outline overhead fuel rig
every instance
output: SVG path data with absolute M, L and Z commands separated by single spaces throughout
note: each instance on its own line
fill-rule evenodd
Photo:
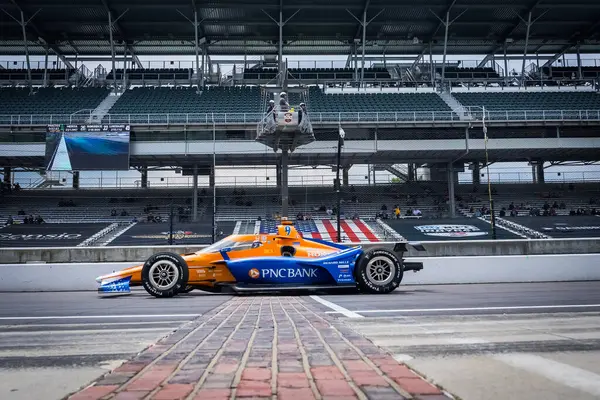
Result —
M 278 82 L 272 86 L 268 84 L 261 88 L 261 103 L 260 107 L 261 118 L 258 124 L 256 141 L 261 143 L 272 149 L 276 153 L 281 149 L 281 183 L 282 217 L 288 217 L 288 169 L 289 155 L 299 147 L 314 142 L 315 138 L 309 114 L 309 88 L 299 86 L 288 87 L 287 80 L 287 67 L 284 72 L 280 72 L 273 80 Z

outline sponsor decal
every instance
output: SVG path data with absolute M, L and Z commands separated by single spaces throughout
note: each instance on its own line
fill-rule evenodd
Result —
M 471 225 L 456 225 L 444 224 L 442 225 L 423 225 L 415 226 L 415 228 L 423 234 L 428 236 L 445 237 L 465 237 L 482 236 L 487 235 L 487 232 L 481 231 L 478 227 Z
M 99 291 L 101 292 L 108 293 L 129 292 L 130 290 L 129 284 L 132 277 L 130 276 L 128 277 L 122 278 L 115 280 L 102 282 Z
M 186 231 L 180 230 L 178 231 L 173 231 L 173 238 L 179 240 L 183 239 L 187 239 L 206 238 L 211 237 L 211 235 L 205 234 L 198 234 L 191 231 Z M 163 239 L 168 240 L 169 236 L 169 231 L 165 232 L 161 232 L 157 234 L 135 235 L 130 237 L 137 239 Z
M 261 269 L 261 275 L 265 278 L 317 278 L 317 269 L 313 268 L 307 269 L 302 269 L 284 268 L 282 269 Z
M 0 240 L 71 240 L 81 238 L 82 234 L 72 234 L 68 233 L 52 234 L 18 234 L 4 233 L 0 233 Z
M 250 270 L 249 270 L 248 274 L 252 279 L 256 279 L 260 277 L 260 273 L 258 269 L 254 268 Z
M 308 253 L 308 257 L 319 257 L 324 256 L 330 253 L 331 252 L 323 251 L 309 251 Z

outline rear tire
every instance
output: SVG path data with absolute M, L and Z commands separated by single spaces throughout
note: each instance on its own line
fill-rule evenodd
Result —
M 355 270 L 356 280 L 361 291 L 376 294 L 383 294 L 392 292 L 399 286 L 403 276 L 403 272 L 402 263 L 394 253 L 384 248 L 376 248 L 365 252 L 357 259 Z
M 150 257 L 145 263 L 142 270 L 142 282 L 143 286 L 148 293 L 159 298 L 167 298 L 175 296 L 186 288 L 189 277 L 189 272 L 187 264 L 183 258 L 178 254 L 167 252 L 158 253 Z

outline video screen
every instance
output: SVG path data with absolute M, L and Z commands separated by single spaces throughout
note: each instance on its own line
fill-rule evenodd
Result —
M 130 125 L 61 125 L 48 125 L 46 136 L 46 171 L 87 171 L 128 170 L 130 153 Z

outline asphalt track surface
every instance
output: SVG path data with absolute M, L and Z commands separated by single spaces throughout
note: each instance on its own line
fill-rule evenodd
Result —
M 94 292 L 25 293 L 0 293 L 0 386 L 0 399 L 59 399 L 85 385 L 133 356 L 184 324 L 228 300 L 230 296 L 195 293 L 171 299 L 156 299 L 143 291 L 136 291 L 131 296 L 101 298 Z
M 600 311 L 600 281 L 587 282 L 514 283 L 508 284 L 435 285 L 413 286 L 401 286 L 391 294 L 382 296 L 364 295 L 353 296 L 339 295 L 328 295 L 319 297 L 342 308 L 337 311 L 323 305 L 324 312 L 343 316 L 348 311 L 355 317 L 378 317 L 430 315 L 459 315 L 502 314 Z
M 401 357 L 406 357 L 417 369 L 447 385 L 464 399 L 490 398 L 564 398 L 577 399 L 600 398 L 600 370 L 596 361 L 600 355 L 600 282 L 563 282 L 551 283 L 402 286 L 390 295 L 334 294 L 320 294 L 310 297 L 324 314 L 340 318 L 378 345 Z M 92 292 L 26 293 L 0 293 L 0 389 L 0 399 L 59 398 L 90 382 L 196 317 L 229 300 L 232 296 L 208 294 L 198 291 L 171 299 L 156 299 L 142 290 L 136 290 L 132 295 L 103 298 Z M 567 377 L 575 371 L 588 379 L 561 384 L 522 371 L 554 362 L 553 366 Z M 516 352 L 539 358 L 483 359 L 481 354 Z M 477 373 L 480 384 L 475 389 L 461 379 Z M 506 392 L 506 387 L 517 388 L 522 385 L 520 393 Z M 487 393 L 484 383 L 497 392 Z

